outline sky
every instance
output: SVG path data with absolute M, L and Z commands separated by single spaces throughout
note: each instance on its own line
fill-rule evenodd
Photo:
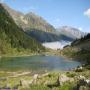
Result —
M 56 28 L 63 26 L 69 26 L 77 28 L 81 30 L 82 31 L 86 32 L 90 32 L 90 0 L 1 0 L 1 1 L 6 3 L 7 4 L 12 8 L 18 11 L 20 11 L 26 14 L 26 13 L 31 12 L 33 12 L 38 15 L 44 18 L 45 20 Z

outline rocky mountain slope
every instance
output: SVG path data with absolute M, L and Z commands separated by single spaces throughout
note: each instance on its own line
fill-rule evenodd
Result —
M 34 30 L 36 29 L 32 30 L 27 30 L 26 33 L 37 40 L 38 41 L 42 43 L 47 42 L 51 42 L 63 40 L 68 41 L 73 41 L 73 39 L 68 37 L 69 36 L 61 35 L 60 35 L 55 32 L 56 33 L 47 32 L 39 30 Z
M 79 38 L 83 36 L 84 34 L 84 33 L 74 28 L 66 26 L 59 28 L 57 32 L 56 29 L 54 27 L 41 17 L 31 12 L 26 14 L 24 14 L 20 12 L 16 11 L 5 4 L 3 4 L 3 7 L 7 10 L 14 20 L 18 26 L 22 28 L 27 34 L 33 38 L 34 38 L 38 41 L 42 43 L 45 42 L 62 41 L 60 40 L 68 41 L 72 41 L 76 39 L 77 38 Z
M 43 47 L 42 46 L 42 45 L 36 41 L 36 40 L 29 36 L 19 27 L 15 24 L 12 18 L 9 14 L 4 8 L 2 4 L 0 4 L 0 54 L 14 53 L 19 52 L 29 51 L 32 52 L 36 51 L 37 52 L 38 50 L 42 50 L 45 48 Z
M 31 12 L 26 14 L 24 14 L 20 12 L 16 11 L 5 4 L 2 5 L 5 7 L 5 8 L 10 14 L 15 21 L 18 26 L 22 27 L 25 31 L 33 28 L 34 29 L 40 30 L 48 32 L 51 32 L 55 30 L 54 27 L 47 22 L 45 21 L 47 20 L 45 20 L 41 17 Z
M 8 11 L 16 23 L 19 27 L 23 28 L 24 31 L 32 37 L 36 39 L 40 42 L 46 42 L 51 41 L 49 42 L 61 40 L 62 38 L 62 40 L 66 39 L 67 40 L 71 40 L 69 41 L 74 40 L 72 38 L 65 35 L 59 34 L 55 31 L 57 30 L 45 20 L 41 17 L 31 12 L 26 14 L 24 14 L 20 12 L 16 11 L 5 4 L 3 4 L 4 8 Z M 42 39 L 44 40 L 41 40 Z
M 63 26 L 57 29 L 59 33 L 74 39 L 78 39 L 82 37 L 85 37 L 83 36 L 87 34 L 83 32 L 76 28 L 75 28 L 68 26 Z

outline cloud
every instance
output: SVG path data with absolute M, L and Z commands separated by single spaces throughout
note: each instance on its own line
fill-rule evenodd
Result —
M 90 8 L 88 9 L 84 12 L 84 15 L 90 18 Z
M 81 27 L 77 28 L 81 31 L 84 29 Z

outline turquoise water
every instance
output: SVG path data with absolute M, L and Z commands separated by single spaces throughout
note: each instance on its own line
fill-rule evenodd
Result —
M 29 56 L 25 57 L 17 57 L 5 58 L 1 58 L 0 61 L 0 70 L 9 70 L 7 71 L 11 70 L 9 71 L 20 70 L 26 70 L 39 71 L 37 70 L 42 71 L 46 71 L 44 70 L 51 71 L 55 71 L 68 70 L 76 67 L 80 65 L 81 65 L 81 63 L 77 61 L 71 61 L 63 57 L 53 56 Z

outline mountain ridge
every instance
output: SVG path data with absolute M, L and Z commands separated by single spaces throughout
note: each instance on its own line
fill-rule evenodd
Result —
M 25 30 L 29 30 L 31 28 L 38 29 L 43 31 L 43 30 L 47 32 L 51 32 L 55 30 L 56 29 L 45 20 L 41 17 L 36 15 L 35 13 L 30 12 L 26 14 L 24 14 L 11 8 L 4 3 L 3 5 L 5 8 L 10 14 L 18 26 L 22 27 L 24 30 L 25 32 Z M 35 26 L 36 23 L 38 25 L 36 26 Z M 24 23 L 24 21 L 25 21 L 25 22 Z M 34 24 L 34 25 L 33 25 L 33 24 Z
M 2 4 L 0 4 L 0 54 L 14 53 L 27 51 L 30 52 L 38 52 L 38 50 L 44 50 L 44 47 L 34 39 L 26 34 L 21 28 L 17 26 L 12 18 L 6 10 L 6 8 L 5 10 Z
M 75 29 L 72 31 L 74 32 L 76 31 L 76 37 L 75 34 L 73 34 L 64 30 L 64 29 L 60 31 L 55 29 L 54 27 L 41 17 L 37 15 L 36 14 L 31 12 L 26 14 L 24 14 L 20 12 L 16 11 L 5 4 L 2 5 L 5 7 L 5 8 L 10 14 L 18 26 L 22 28 L 24 31 L 25 32 L 30 36 L 40 42 L 46 42 L 50 41 L 50 42 L 54 41 L 58 41 L 63 40 L 72 41 L 78 38 L 77 32 L 78 34 L 78 32 L 81 33 L 83 32 L 77 31 L 76 30 L 78 29 L 73 28 L 71 29 Z M 81 34 L 80 33 L 79 38 L 81 37 Z
M 64 35 L 68 36 L 74 39 L 78 39 L 85 36 L 87 34 L 83 32 L 76 28 L 69 26 L 63 26 L 57 29 L 59 33 L 63 34 Z

